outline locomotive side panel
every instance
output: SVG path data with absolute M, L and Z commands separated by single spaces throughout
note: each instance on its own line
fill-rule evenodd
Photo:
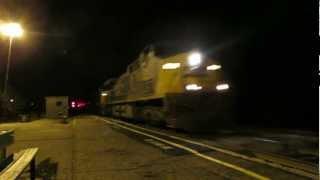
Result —
M 183 92 L 184 90 L 182 76 L 183 73 L 182 68 L 170 69 L 163 69 L 162 66 L 166 64 L 173 63 L 179 63 L 180 67 L 183 64 L 186 58 L 186 54 L 182 53 L 165 59 L 163 59 L 159 62 L 161 62 L 159 70 L 159 80 L 156 87 L 157 93 L 157 94 L 161 94 L 163 97 L 168 93 L 176 93 Z
M 110 97 L 111 95 L 110 101 L 113 102 L 122 101 L 126 101 L 129 93 L 129 75 L 128 73 L 124 73 L 124 74 L 120 76 L 120 77 L 117 81 L 115 85 L 111 91 Z
M 140 99 L 153 98 L 157 95 L 155 91 L 155 85 L 157 82 L 158 68 L 159 64 L 157 60 L 151 54 L 143 57 L 134 63 L 138 64 L 136 69 L 129 69 L 130 73 L 130 86 L 128 100 L 131 101 L 139 100 Z

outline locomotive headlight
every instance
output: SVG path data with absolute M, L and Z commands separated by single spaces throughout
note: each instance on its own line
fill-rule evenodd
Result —
M 107 96 L 109 94 L 107 93 L 101 93 L 101 96 Z
M 216 89 L 219 91 L 223 91 L 229 89 L 229 85 L 227 84 L 220 84 L 216 86 Z
M 221 68 L 221 65 L 212 64 L 212 65 L 206 67 L 206 68 L 208 71 L 212 71 L 217 70 Z
M 166 63 L 162 65 L 162 69 L 176 69 L 180 68 L 180 63 Z
M 200 65 L 202 61 L 202 57 L 200 53 L 196 52 L 191 54 L 190 54 L 188 58 L 188 62 L 189 66 L 195 67 L 193 66 L 198 66 Z
M 189 84 L 185 86 L 185 89 L 189 91 L 197 91 L 202 89 L 202 86 L 200 86 L 196 84 Z

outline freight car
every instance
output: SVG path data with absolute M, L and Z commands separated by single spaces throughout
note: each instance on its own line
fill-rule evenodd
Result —
M 152 47 L 148 47 L 140 53 L 139 57 L 131 64 L 127 67 L 126 72 L 116 79 L 111 79 L 105 82 L 103 87 L 100 91 L 100 106 L 102 114 L 129 119 L 134 119 L 141 120 L 154 125 L 161 125 L 173 128 L 182 129 L 188 131 L 206 131 L 228 126 L 232 124 L 230 116 L 230 87 L 229 83 L 225 81 L 221 64 L 220 64 L 197 51 L 188 51 L 176 53 L 168 56 L 164 56 L 158 55 L 157 51 Z

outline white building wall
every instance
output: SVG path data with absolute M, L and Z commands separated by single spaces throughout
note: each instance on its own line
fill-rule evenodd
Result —
M 53 118 L 58 118 L 62 116 L 68 116 L 68 107 L 69 109 L 68 101 L 68 97 L 66 96 L 48 96 L 50 97 L 46 97 L 46 117 Z

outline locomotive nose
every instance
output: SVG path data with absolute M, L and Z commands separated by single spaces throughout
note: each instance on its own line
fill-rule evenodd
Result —
M 221 84 L 219 84 L 216 86 L 216 90 L 219 91 L 225 91 L 229 89 L 229 84 L 225 83 Z
M 197 84 L 187 84 L 185 87 L 186 90 L 189 91 L 198 91 L 202 89 L 202 86 L 201 86 Z
M 185 86 L 185 90 L 188 91 L 212 91 L 214 90 L 214 86 L 201 84 L 199 83 L 192 83 L 190 84 L 186 84 Z M 215 86 L 215 90 L 220 92 L 227 91 L 230 87 L 231 86 L 227 83 L 220 83 L 222 84 L 218 84 Z

